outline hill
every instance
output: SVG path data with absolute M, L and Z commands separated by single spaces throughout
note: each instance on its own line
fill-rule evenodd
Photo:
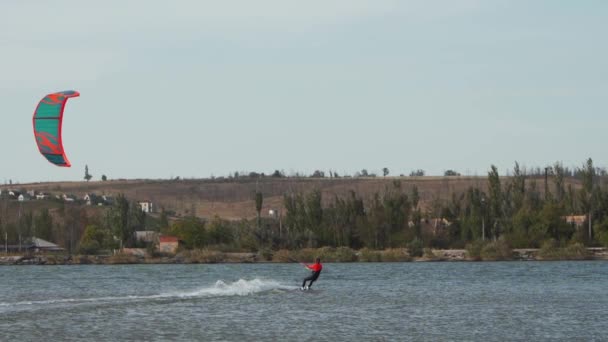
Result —
M 250 219 L 256 216 L 254 198 L 256 190 L 264 194 L 263 216 L 267 215 L 270 209 L 279 210 L 283 209 L 283 196 L 287 193 L 301 192 L 305 193 L 318 189 L 326 200 L 331 199 L 335 196 L 345 196 L 352 190 L 365 200 L 369 200 L 376 193 L 382 193 L 385 188 L 397 180 L 408 194 L 415 185 L 419 190 L 421 208 L 427 208 L 434 199 L 447 199 L 454 193 L 461 193 L 470 187 L 487 188 L 487 177 L 381 177 L 339 178 L 279 178 L 267 177 L 256 179 L 245 177 L 237 179 L 192 179 L 170 180 L 122 180 L 79 182 L 58 182 L 19 184 L 1 187 L 4 191 L 10 188 L 28 191 L 46 192 L 53 195 L 72 194 L 81 199 L 88 193 L 113 196 L 123 194 L 132 201 L 152 201 L 157 209 L 164 208 L 179 215 L 187 215 L 194 211 L 195 215 L 201 217 L 212 217 L 216 215 L 226 219 L 235 220 L 246 218 Z M 536 180 L 538 189 L 542 192 L 544 188 L 544 178 L 529 178 L 529 182 Z M 570 178 L 565 183 L 571 184 L 576 188 L 580 187 L 580 181 Z M 503 184 L 507 182 L 510 177 L 501 177 Z

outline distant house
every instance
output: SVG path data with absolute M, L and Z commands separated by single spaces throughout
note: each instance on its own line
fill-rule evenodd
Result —
M 22 252 L 26 251 L 38 253 L 49 252 L 60 252 L 65 250 L 54 243 L 35 237 L 31 237 L 33 238 L 26 240 L 23 244 L 15 245 L 9 245 L 3 246 L 10 252 Z
M 582 227 L 586 221 L 587 219 L 586 215 L 569 215 L 571 216 L 566 216 L 562 217 L 566 222 L 573 225 L 578 228 Z
M 169 253 L 174 254 L 176 253 L 179 246 L 179 240 L 177 237 L 171 236 L 160 236 L 159 239 L 159 251 L 163 253 Z
M 17 197 L 18 201 L 22 202 L 31 200 L 32 198 L 29 194 L 25 193 L 24 193 L 22 194 L 21 194 Z
M 35 196 L 37 200 L 44 200 L 50 198 L 50 195 L 46 193 L 37 193 L 39 194 L 35 194 L 37 195 Z
M 9 190 L 8 193 L 9 197 L 13 199 L 18 199 L 18 198 L 21 194 L 21 192 L 19 191 L 13 190 Z
M 28 190 L 27 193 L 31 198 L 35 198 L 35 197 L 37 193 L 35 190 Z
M 63 200 L 67 202 L 72 202 L 76 201 L 76 197 L 75 195 L 67 194 L 63 194 L 62 197 Z
M 134 234 L 135 241 L 147 243 L 152 243 L 156 244 L 158 240 L 159 234 L 158 232 L 154 231 L 135 231 Z
M 83 198 L 87 205 L 103 205 L 104 203 L 103 198 L 93 193 L 87 193 Z
M 152 213 L 154 208 L 153 203 L 148 201 L 147 201 L 138 202 L 138 203 L 142 211 L 146 213 Z
M 105 204 L 106 205 L 113 205 L 114 203 L 114 198 L 111 196 L 102 195 L 103 204 L 104 202 Z
M 30 242 L 29 246 L 28 247 L 29 250 L 33 250 L 35 252 L 57 252 L 64 251 L 64 249 L 53 243 L 39 238 L 33 237 Z

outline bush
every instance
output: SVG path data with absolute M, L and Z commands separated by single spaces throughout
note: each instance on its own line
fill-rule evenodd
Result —
M 122 254 L 124 253 L 119 253 L 108 258 L 108 264 L 134 264 L 139 262 L 138 258 L 132 255 Z
M 88 241 L 83 241 L 80 245 L 78 250 L 80 254 L 91 255 L 97 254 L 100 249 L 100 245 L 98 241 L 92 240 Z
M 269 261 L 271 261 L 273 258 L 273 254 L 272 250 L 265 248 L 263 249 L 261 249 L 258 253 L 262 260 Z
M 184 262 L 189 263 L 216 263 L 224 261 L 225 258 L 224 254 L 218 251 L 213 251 L 206 249 L 197 249 L 195 250 L 191 250 L 185 251 L 180 253 L 179 257 L 183 258 Z
M 292 262 L 296 261 L 292 256 L 292 252 L 288 250 L 284 249 L 283 249 L 276 251 L 273 255 L 273 256 L 272 260 L 276 262 Z
M 589 259 L 591 256 L 589 252 L 585 246 L 583 244 L 579 243 L 575 243 L 570 245 L 565 248 L 566 254 L 569 260 L 580 260 Z
M 415 239 L 408 243 L 407 246 L 408 251 L 410 256 L 413 257 L 421 257 L 423 254 L 423 242 L 419 238 L 415 238 Z
M 483 241 L 479 240 L 470 243 L 465 246 L 467 258 L 468 258 L 475 261 L 480 261 L 482 260 L 481 255 L 481 251 L 484 245 Z
M 436 255 L 434 254 L 432 249 L 430 248 L 424 248 L 424 250 L 423 255 L 425 259 L 432 260 L 439 260 L 440 258 Z
M 590 254 L 583 244 L 577 242 L 570 245 L 564 248 L 559 248 L 557 243 L 554 239 L 550 239 L 543 242 L 542 246 L 538 253 L 539 257 L 543 260 L 582 260 L 590 258 Z
M 480 252 L 480 256 L 482 260 L 494 261 L 505 260 L 512 260 L 513 256 L 512 251 L 508 245 L 503 239 L 499 239 L 499 240 L 488 243 L 483 246 Z
M 386 250 L 381 252 L 382 261 L 385 262 L 405 262 L 412 261 L 412 257 L 407 253 L 405 249 L 388 249 Z
M 307 248 L 296 251 L 293 251 L 293 259 L 299 262 L 311 262 L 317 257 L 318 253 L 318 251 L 314 249 Z M 321 260 L 324 261 L 324 259 Z
M 358 253 L 358 260 L 362 262 L 380 262 L 382 261 L 382 257 L 380 252 L 368 249 L 369 248 L 362 248 Z
M 352 262 L 357 261 L 357 257 L 355 251 L 350 248 L 346 247 L 338 247 L 335 251 L 335 261 L 340 262 Z

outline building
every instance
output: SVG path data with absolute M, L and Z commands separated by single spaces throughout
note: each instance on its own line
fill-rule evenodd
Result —
M 69 194 L 64 194 L 63 193 L 62 198 L 65 202 L 72 202 L 76 201 L 76 196 Z
M 40 193 L 36 194 L 36 199 L 39 200 L 44 200 L 50 198 L 50 195 L 46 193 Z
M 154 208 L 153 203 L 148 201 L 147 201 L 138 202 L 138 203 L 142 211 L 146 213 L 152 213 Z
M 22 202 L 31 200 L 32 198 L 29 194 L 25 193 L 22 193 L 17 197 L 18 201 Z
M 65 250 L 66 249 L 60 247 L 57 245 L 53 243 L 39 238 L 33 237 L 30 242 L 28 249 L 32 250 L 35 252 L 60 252 Z
M 53 243 L 36 237 L 31 237 L 33 238 L 27 240 L 22 244 L 14 245 L 10 245 L 2 246 L 9 252 L 15 253 L 30 252 L 28 253 L 60 252 L 64 251 L 65 249 Z
M 582 227 L 586 221 L 587 218 L 586 215 L 569 215 L 571 216 L 566 216 L 562 217 L 566 222 L 578 228 Z
M 167 253 L 174 254 L 176 253 L 179 246 L 179 240 L 177 237 L 171 236 L 160 236 L 159 239 L 159 251 L 162 253 Z
M 107 205 L 113 205 L 114 203 L 114 198 L 112 196 L 108 196 L 104 195 L 102 196 L 103 202 Z
M 97 195 L 93 193 L 87 193 L 83 198 L 87 205 L 103 205 L 104 202 L 102 197 Z
M 147 243 L 152 243 L 156 244 L 158 240 L 159 234 L 158 232 L 154 231 L 135 231 L 134 234 L 135 241 Z

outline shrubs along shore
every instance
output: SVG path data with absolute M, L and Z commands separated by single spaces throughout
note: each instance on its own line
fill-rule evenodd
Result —
M 346 247 L 272 251 L 264 250 L 254 253 L 234 253 L 208 249 L 186 250 L 174 255 L 147 255 L 139 256 L 120 253 L 111 256 L 95 255 L 28 255 L 0 256 L 0 265 L 55 265 L 78 264 L 187 264 L 210 263 L 273 263 L 310 262 L 319 256 L 324 262 L 402 262 L 425 261 L 507 261 L 524 260 L 528 261 L 539 260 L 608 260 L 608 250 L 604 248 L 586 248 L 580 244 L 575 244 L 560 248 L 556 243 L 548 241 L 539 249 L 511 249 L 499 240 L 483 244 L 479 243 L 467 245 L 467 250 L 438 250 L 424 249 L 420 251 L 411 251 L 403 248 L 389 249 L 380 251 L 367 249 L 355 250 Z

